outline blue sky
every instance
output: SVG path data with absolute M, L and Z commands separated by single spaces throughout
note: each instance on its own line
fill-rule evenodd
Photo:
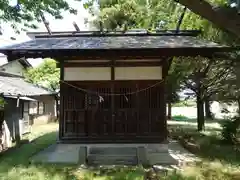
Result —
M 73 31 L 75 30 L 72 24 L 74 20 L 78 25 L 81 31 L 82 30 L 88 30 L 87 26 L 84 23 L 84 19 L 90 17 L 86 10 L 83 7 L 83 6 L 82 2 L 80 2 L 72 0 L 67 0 L 70 6 L 73 7 L 78 10 L 78 14 L 76 15 L 71 14 L 67 12 L 63 12 L 63 17 L 65 17 L 61 20 L 55 20 L 54 18 L 47 14 L 45 14 L 47 20 L 49 21 L 51 30 L 54 31 Z M 14 33 L 14 32 L 8 23 L 3 23 L 2 21 L 1 25 L 2 27 L 2 31 L 3 35 L 0 38 L 0 46 L 3 46 L 26 41 L 30 39 L 26 34 L 26 32 L 21 32 L 19 35 Z M 30 29 L 28 30 L 32 32 L 37 31 L 46 31 L 46 29 L 43 23 L 37 23 L 38 29 L 32 30 L 34 29 Z M 34 66 L 39 65 L 37 64 L 41 63 L 41 59 L 29 59 L 29 62 Z M 17 0 L 10 0 L 11 4 L 15 5 Z M 17 39 L 13 41 L 9 38 L 14 37 Z M 4 62 L 0 62 L 1 65 Z

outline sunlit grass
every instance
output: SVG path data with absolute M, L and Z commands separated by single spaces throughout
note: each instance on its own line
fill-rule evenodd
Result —
M 74 173 L 77 178 L 87 180 L 144 180 L 144 169 L 141 167 L 112 167 L 108 168 L 100 168 L 92 170 L 93 169 L 85 170 L 86 171 L 82 170 L 76 171 Z
M 50 124 L 36 125 L 32 126 L 31 129 L 31 133 L 24 135 L 25 136 L 22 138 L 27 139 L 30 141 L 31 141 L 49 132 L 56 132 L 58 129 L 59 125 L 56 123 L 48 123 Z
M 170 124 L 169 127 L 170 137 L 176 139 L 186 148 L 197 156 L 201 158 L 203 161 L 193 166 L 183 168 L 183 171 L 176 173 L 169 174 L 168 176 L 164 177 L 164 179 L 193 180 L 240 180 L 240 145 L 227 145 L 222 143 L 220 129 L 211 126 L 207 126 L 205 132 L 196 132 L 196 126 L 189 126 L 186 124 L 182 125 L 176 124 Z
M 41 165 L 34 165 L 30 164 L 29 158 L 36 153 L 45 148 L 56 141 L 56 124 L 51 124 L 48 129 L 45 124 L 45 128 L 39 127 L 37 131 L 36 130 L 34 135 L 37 139 L 35 140 L 31 143 L 22 145 L 22 146 L 18 148 L 5 153 L 5 154 L 1 156 L 0 161 L 0 179 L 3 180 L 25 180 L 44 179 L 57 179 L 62 180 L 58 174 L 60 173 L 49 173 L 51 168 Z M 41 132 L 37 136 L 36 132 Z
M 183 168 L 184 169 L 180 172 L 175 172 L 167 174 L 169 175 L 163 176 L 159 175 L 159 179 L 170 180 L 239 180 L 240 178 L 240 174 L 239 167 L 237 166 L 231 166 L 233 165 L 223 163 L 219 161 L 215 161 L 209 162 L 211 161 L 205 161 L 195 166 L 191 166 Z
M 40 126 L 33 132 L 35 133 L 27 136 L 33 138 L 32 143 L 23 145 L 19 148 L 3 155 L 0 159 L 0 179 L 3 180 L 144 180 L 145 170 L 141 167 L 118 167 L 92 168 L 80 168 L 79 166 L 75 166 L 51 164 L 31 164 L 29 160 L 34 154 L 47 147 L 51 144 L 55 143 L 57 132 L 56 134 L 57 124 L 50 124 L 48 125 Z M 240 180 L 240 154 L 238 150 L 238 146 L 227 146 L 220 143 L 219 136 L 219 132 L 214 129 L 209 128 L 206 134 L 197 132 L 193 126 L 185 128 L 187 126 L 175 126 L 171 125 L 169 128 L 170 132 L 170 137 L 178 137 L 179 140 L 184 139 L 196 146 L 193 152 L 203 160 L 195 165 L 193 165 L 184 167 L 182 171 L 176 171 L 165 173 L 158 173 L 149 180 L 209 180 Z

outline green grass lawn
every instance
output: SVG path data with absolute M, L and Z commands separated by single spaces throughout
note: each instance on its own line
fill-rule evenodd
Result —
M 29 138 L 33 140 L 31 144 L 25 144 L 18 148 L 9 151 L 0 156 L 0 179 L 3 180 L 143 180 L 147 173 L 145 171 L 142 167 L 131 167 L 91 169 L 83 169 L 77 166 L 71 166 L 51 164 L 30 164 L 28 159 L 38 152 L 56 141 L 56 136 L 57 124 L 50 124 L 37 127 L 32 131 L 33 133 L 26 136 L 25 138 Z M 153 174 L 149 176 L 149 180 L 230 180 L 240 180 L 240 159 L 239 146 L 229 146 L 223 145 L 219 139 L 219 130 L 208 128 L 207 129 L 206 133 L 199 133 L 194 129 L 197 127 L 178 124 L 177 125 L 171 124 L 169 128 L 171 138 L 178 139 L 184 146 L 202 159 L 202 161 L 194 165 L 184 167 L 184 170 L 180 172 L 173 172 L 165 174 Z
M 56 132 L 58 125 L 56 124 L 50 124 L 34 127 L 32 130 L 33 133 L 25 136 L 24 139 L 28 138 L 33 141 L 29 144 L 25 144 L 18 148 L 6 152 L 0 156 L 0 179 L 3 180 L 143 180 L 144 174 L 143 168 L 139 167 L 127 168 L 101 169 L 83 170 L 76 166 L 70 166 L 51 164 L 30 164 L 29 159 L 35 154 L 41 150 L 56 142 L 57 133 Z
M 169 132 L 171 138 L 176 139 L 187 149 L 202 159 L 202 162 L 190 167 L 186 167 L 182 173 L 178 174 L 175 173 L 173 176 L 178 176 L 179 179 L 185 179 L 208 180 L 208 179 L 215 180 L 240 180 L 240 144 L 236 145 L 226 145 L 222 143 L 221 138 L 221 128 L 218 128 L 206 125 L 206 131 L 201 133 L 196 131 L 196 126 L 185 124 L 170 124 L 168 128 Z

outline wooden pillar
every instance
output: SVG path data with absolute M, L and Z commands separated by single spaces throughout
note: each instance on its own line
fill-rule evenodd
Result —
M 115 110 L 115 100 L 114 98 L 116 97 L 112 96 L 111 97 L 111 106 L 112 120 L 111 124 L 112 128 L 111 131 L 113 132 L 111 132 L 114 136 L 115 132 L 115 117 L 116 113 Z M 111 60 L 111 82 L 112 80 L 111 87 L 111 93 L 114 93 L 115 91 L 114 92 L 115 86 L 114 82 L 115 78 L 115 60 Z
M 165 129 L 164 135 L 163 133 L 165 139 L 167 139 L 168 132 L 167 127 L 166 109 L 166 101 L 167 103 L 166 96 L 166 81 L 165 81 L 167 77 L 169 69 L 170 69 L 173 58 L 174 57 L 164 57 L 163 59 L 162 72 L 162 76 L 163 80 L 164 80 L 162 85 L 163 99 L 163 110 L 164 126 L 164 131 Z
M 64 87 L 63 89 L 64 84 L 61 81 L 65 80 L 64 79 L 64 68 L 63 61 L 65 60 L 61 60 L 59 63 L 60 70 L 60 104 L 59 119 L 59 138 L 60 142 L 61 140 L 64 135 L 64 128 L 65 124 L 64 117 Z

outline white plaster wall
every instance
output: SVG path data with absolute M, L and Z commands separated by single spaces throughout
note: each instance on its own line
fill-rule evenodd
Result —
M 24 71 L 24 67 L 17 61 L 14 61 L 10 62 L 0 67 L 0 71 L 9 73 L 17 75 L 23 76 Z
M 82 81 L 87 80 L 85 81 L 92 80 L 111 80 L 111 68 L 109 67 L 67 67 L 65 68 L 64 69 L 64 80 L 69 81 Z
M 118 80 L 158 80 L 162 79 L 162 67 L 160 66 L 155 66 L 153 67 L 116 67 L 115 70 L 115 79 Z
M 33 98 L 39 101 L 39 102 L 43 102 L 44 104 L 44 112 L 43 114 L 35 115 L 34 116 L 33 121 L 34 125 L 45 124 L 54 120 L 55 120 L 56 116 L 56 102 L 54 96 L 49 96 L 45 95 L 47 96 L 37 96 Z

